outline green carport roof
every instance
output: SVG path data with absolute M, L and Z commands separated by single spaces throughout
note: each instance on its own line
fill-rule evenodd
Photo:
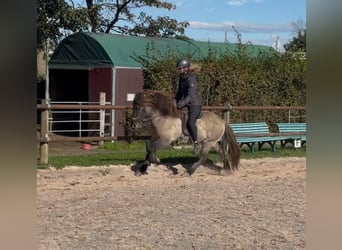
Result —
M 144 56 L 149 45 L 153 45 L 157 51 L 163 54 L 172 50 L 176 53 L 185 54 L 189 54 L 196 58 L 205 57 L 208 53 L 210 48 L 215 48 L 215 50 L 223 52 L 228 50 L 233 51 L 237 49 L 237 44 L 232 44 L 194 41 L 187 41 L 170 38 L 158 38 L 118 35 L 101 33 L 79 32 L 71 35 L 62 40 L 55 50 L 49 62 L 49 68 L 75 68 L 116 67 L 141 68 L 141 66 L 134 58 L 137 56 Z M 254 54 L 257 54 L 260 50 L 264 51 L 273 50 L 269 47 L 260 45 L 249 45 L 248 49 Z

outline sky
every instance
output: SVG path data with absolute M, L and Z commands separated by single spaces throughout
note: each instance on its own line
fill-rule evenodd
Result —
M 168 16 L 179 21 L 188 21 L 191 25 L 185 29 L 185 35 L 195 40 L 202 41 L 223 42 L 227 41 L 232 43 L 237 42 L 237 35 L 234 29 L 241 34 L 241 38 L 243 43 L 251 42 L 253 44 L 272 46 L 281 51 L 283 50 L 283 45 L 289 42 L 297 33 L 298 25 L 305 28 L 306 22 L 306 0 L 165 0 L 176 5 L 176 9 L 169 11 L 163 9 L 151 8 L 144 8 L 143 11 L 155 17 L 160 16 Z

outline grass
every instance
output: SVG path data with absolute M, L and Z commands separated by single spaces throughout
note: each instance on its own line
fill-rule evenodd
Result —
M 132 165 L 145 159 L 145 143 L 136 141 L 130 144 L 121 142 L 109 143 L 105 143 L 103 147 L 103 153 L 92 154 L 88 155 L 75 155 L 51 157 L 49 159 L 49 164 L 45 165 L 37 165 L 37 169 L 43 169 L 52 166 L 56 168 L 62 168 L 66 166 L 97 166 L 116 165 L 120 164 L 125 165 Z M 248 159 L 268 157 L 306 157 L 306 147 L 298 148 L 293 148 L 290 144 L 287 148 L 282 148 L 278 144 L 275 152 L 272 152 L 270 148 L 265 145 L 261 150 L 257 150 L 253 155 L 246 146 L 241 148 L 241 159 Z M 194 155 L 191 148 L 178 149 L 170 148 L 164 150 L 158 151 L 157 155 L 162 162 L 175 163 L 183 163 L 183 164 L 195 162 L 198 158 L 198 156 Z M 216 153 L 210 153 L 208 158 L 216 162 L 221 160 Z

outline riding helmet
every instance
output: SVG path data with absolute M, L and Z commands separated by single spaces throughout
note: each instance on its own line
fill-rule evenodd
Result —
M 180 59 L 182 60 L 177 61 L 176 67 L 179 68 L 181 68 L 190 67 L 190 63 L 189 61 L 185 59 Z

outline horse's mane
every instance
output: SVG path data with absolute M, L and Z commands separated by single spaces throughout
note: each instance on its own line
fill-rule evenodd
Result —
M 147 90 L 148 91 L 141 92 L 136 94 L 134 101 L 134 105 L 148 106 L 152 107 L 153 111 L 154 110 L 160 111 L 161 115 L 176 117 L 179 118 L 180 116 L 179 111 L 176 107 L 174 103 L 174 100 L 169 93 L 163 91 Z

